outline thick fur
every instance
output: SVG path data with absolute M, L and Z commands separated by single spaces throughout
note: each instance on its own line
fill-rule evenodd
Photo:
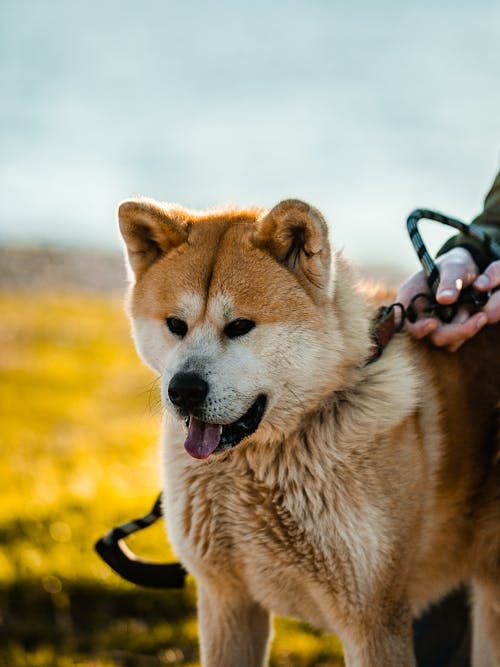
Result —
M 257 667 L 267 662 L 271 612 L 302 619 L 341 637 L 348 667 L 409 667 L 415 664 L 410 620 L 457 585 L 468 582 L 473 589 L 474 667 L 500 666 L 500 477 L 498 419 L 500 388 L 500 327 L 488 327 L 454 354 L 396 335 L 378 361 L 366 365 L 371 352 L 370 326 L 379 302 L 391 297 L 362 291 L 344 256 L 330 250 L 326 223 L 316 209 L 295 200 L 283 202 L 270 211 L 255 209 L 195 212 L 145 199 L 122 202 L 118 213 L 134 278 L 129 308 L 139 355 L 160 374 L 165 412 L 163 435 L 166 516 L 169 538 L 185 566 L 197 578 L 202 662 L 205 667 Z M 268 396 L 266 411 L 257 431 L 231 449 L 196 461 L 183 448 L 187 430 L 168 397 L 168 385 L 175 372 L 196 370 L 211 387 L 200 419 L 217 424 L 232 423 L 248 410 L 259 393 Z M 237 318 L 252 319 L 257 325 L 244 336 L 228 340 L 223 327 Z M 167 317 L 183 319 L 189 328 L 185 338 L 175 337 L 164 324 Z

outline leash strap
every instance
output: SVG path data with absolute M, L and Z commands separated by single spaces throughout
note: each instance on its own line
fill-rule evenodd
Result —
M 174 589 L 184 587 L 186 571 L 179 563 L 156 563 L 143 560 L 137 557 L 125 544 L 124 539 L 130 535 L 154 524 L 163 514 L 160 494 L 156 500 L 151 511 L 142 517 L 133 520 L 112 529 L 103 537 L 99 539 L 95 545 L 95 550 L 104 561 L 122 578 L 137 585 L 151 588 Z

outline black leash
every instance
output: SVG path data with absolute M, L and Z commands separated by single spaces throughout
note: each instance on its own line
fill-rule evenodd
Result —
M 143 587 L 169 589 L 183 588 L 186 574 L 183 567 L 178 563 L 155 563 L 139 559 L 126 545 L 123 540 L 130 535 L 154 524 L 163 515 L 160 493 L 151 511 L 144 516 L 121 525 L 112 529 L 95 544 L 95 549 L 101 558 L 119 575 L 124 579 L 130 582 Z
M 411 322 L 415 322 L 418 317 L 416 301 L 425 299 L 428 303 L 423 309 L 424 313 L 437 316 L 444 322 L 451 322 L 459 306 L 465 304 L 472 310 L 479 310 L 487 301 L 493 291 L 480 293 L 475 291 L 470 285 L 462 290 L 457 301 L 452 306 L 444 306 L 438 303 L 435 298 L 440 278 L 439 270 L 430 255 L 418 230 L 418 222 L 423 219 L 429 219 L 454 228 L 469 237 L 478 240 L 492 256 L 500 259 L 500 245 L 484 232 L 475 227 L 433 211 L 422 209 L 417 209 L 411 213 L 407 220 L 407 227 L 410 238 L 421 263 L 432 294 L 421 293 L 414 296 L 406 309 L 402 303 L 395 303 L 380 308 L 372 331 L 374 352 L 366 363 L 371 363 L 377 360 L 394 334 L 402 330 L 406 317 Z M 126 537 L 155 523 L 163 514 L 160 494 L 150 512 L 146 515 L 112 529 L 96 543 L 95 548 L 100 557 L 119 575 L 126 580 L 141 586 L 166 589 L 183 588 L 186 572 L 180 563 L 153 563 L 138 558 L 123 542 Z M 400 322 L 395 324 L 395 309 L 400 309 Z

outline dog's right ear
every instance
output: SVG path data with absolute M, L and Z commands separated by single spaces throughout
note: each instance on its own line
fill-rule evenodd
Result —
M 127 200 L 120 203 L 118 207 L 118 215 L 120 230 L 126 245 L 130 265 L 137 279 L 152 264 L 169 251 L 187 240 L 188 234 L 188 225 L 182 218 L 177 210 L 171 209 L 153 200 L 140 198 Z

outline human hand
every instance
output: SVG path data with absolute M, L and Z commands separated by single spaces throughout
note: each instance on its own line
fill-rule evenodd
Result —
M 489 299 L 481 311 L 471 314 L 465 306 L 459 307 L 455 316 L 451 322 L 446 324 L 435 318 L 427 316 L 419 317 L 415 323 L 406 322 L 405 328 L 416 338 L 428 337 L 435 345 L 445 347 L 450 351 L 455 351 L 468 339 L 475 335 L 485 324 L 500 321 L 500 291 L 496 291 Z M 436 297 L 437 302 L 444 305 L 453 304 L 457 299 L 462 288 L 472 284 L 477 291 L 488 291 L 500 285 L 500 260 L 491 263 L 482 275 L 478 275 L 478 269 L 471 255 L 465 248 L 456 247 L 437 259 L 436 263 L 440 271 L 440 281 Z M 431 293 L 423 271 L 419 271 L 405 282 L 398 293 L 398 300 L 407 307 L 414 295 L 420 292 Z M 416 301 L 417 312 L 425 307 L 424 299 Z

